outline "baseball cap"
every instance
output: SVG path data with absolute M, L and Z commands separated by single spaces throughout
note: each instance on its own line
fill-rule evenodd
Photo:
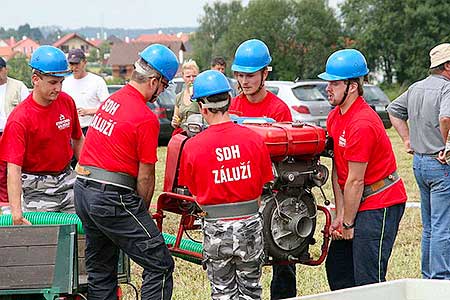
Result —
M 86 58 L 84 52 L 80 49 L 71 49 L 68 54 L 68 62 L 71 63 L 79 63 Z
M 6 62 L 1 56 L 0 59 L 0 68 L 6 67 Z
M 434 68 L 448 61 L 450 61 L 450 43 L 443 43 L 433 48 L 430 52 L 430 59 L 431 65 L 430 63 L 430 68 Z

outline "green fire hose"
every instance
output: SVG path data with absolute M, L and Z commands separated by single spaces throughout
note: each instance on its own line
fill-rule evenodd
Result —
M 76 224 L 77 228 L 77 232 L 80 234 L 84 234 L 81 221 L 76 214 L 72 214 L 55 212 L 26 212 L 22 215 L 34 225 L 55 225 L 72 224 Z M 199 253 L 201 254 L 203 250 L 202 244 L 190 240 L 182 239 L 180 246 L 181 249 Z M 0 226 L 12 226 L 12 219 L 11 215 L 0 215 Z M 200 264 L 202 262 L 198 259 L 190 256 L 177 253 L 173 253 L 173 255 L 194 263 Z M 162 233 L 165 240 L 166 244 L 174 244 L 176 240 L 176 237 L 170 234 Z

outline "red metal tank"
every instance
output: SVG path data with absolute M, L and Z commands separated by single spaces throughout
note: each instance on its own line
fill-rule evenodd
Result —
M 325 130 L 319 127 L 301 123 L 266 123 L 262 124 L 242 124 L 257 133 L 263 138 L 268 148 L 273 161 L 279 161 L 288 156 L 298 157 L 304 159 L 311 158 L 319 154 L 325 149 L 326 139 L 326 134 Z

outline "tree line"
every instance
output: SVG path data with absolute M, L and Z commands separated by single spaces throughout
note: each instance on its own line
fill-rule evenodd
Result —
M 211 59 L 215 56 L 223 56 L 231 64 L 236 48 L 242 41 L 252 38 L 259 38 L 267 44 L 273 57 L 270 79 L 287 80 L 314 78 L 324 70 L 326 60 L 331 53 L 341 48 L 356 48 L 363 52 L 367 59 L 370 70 L 381 72 L 387 84 L 391 84 L 395 78 L 400 84 L 407 84 L 427 75 L 429 64 L 429 50 L 437 44 L 450 41 L 450 32 L 448 28 L 450 17 L 450 2 L 446 0 L 345 0 L 340 2 L 338 11 L 330 8 L 327 0 L 250 0 L 247 6 L 243 6 L 240 0 L 234 0 L 226 3 L 218 1 L 204 6 L 202 15 L 199 19 L 199 27 L 192 40 L 193 56 L 202 69 L 208 68 Z

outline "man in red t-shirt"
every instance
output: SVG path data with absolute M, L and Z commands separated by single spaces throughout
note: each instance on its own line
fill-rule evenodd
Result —
M 230 114 L 235 114 L 241 117 L 266 117 L 271 118 L 278 122 L 287 122 L 292 121 L 292 116 L 289 107 L 279 98 L 265 88 L 264 83 L 268 75 L 268 66 L 272 60 L 267 46 L 260 40 L 253 39 L 244 42 L 238 47 L 233 64 L 231 68 L 238 83 L 239 88 L 242 92 L 232 100 L 229 110 Z
M 9 201 L 14 225 L 30 224 L 23 216 L 22 212 L 21 197 L 23 188 L 24 210 L 73 212 L 73 184 L 75 180 L 75 175 L 69 164 L 74 153 L 77 158 L 83 145 L 84 137 L 81 130 L 73 98 L 61 91 L 62 82 L 65 76 L 70 74 L 66 57 L 62 51 L 52 46 L 41 46 L 34 52 L 29 64 L 33 70 L 32 74 L 33 92 L 13 110 L 7 122 L 1 142 L 0 153 L 0 159 L 7 162 L 8 175 L 7 177 Z
M 366 59 L 357 49 L 345 49 L 333 53 L 328 59 L 325 72 L 318 77 L 328 81 L 327 91 L 329 103 L 337 107 L 328 115 L 327 126 L 328 132 L 334 143 L 334 155 L 332 175 L 332 182 L 336 208 L 336 217 L 331 226 L 330 231 L 335 241 L 332 242 L 326 264 L 329 283 L 331 290 L 385 281 L 387 267 L 407 198 L 404 185 L 397 173 L 397 168 L 392 146 L 380 118 L 363 99 L 363 77 L 368 74 Z
M 206 213 L 204 227 L 204 257 L 211 286 L 212 299 L 226 298 L 231 299 L 261 299 L 262 288 L 260 282 L 264 254 L 262 220 L 258 212 L 263 185 L 273 179 L 270 156 L 267 148 L 260 136 L 251 130 L 231 122 L 228 112 L 231 88 L 227 79 L 220 71 L 208 70 L 198 75 L 194 82 L 194 93 L 192 97 L 199 103 L 201 114 L 209 125 L 207 129 L 186 142 L 182 154 L 180 169 L 179 183 L 188 187 L 199 205 Z M 245 139 L 239 139 L 240 136 L 245 136 Z
M 164 45 L 152 44 L 140 53 L 129 84 L 110 96 L 100 107 L 94 116 L 87 133 L 85 144 L 76 170 L 78 174 L 75 186 L 75 206 L 77 214 L 82 221 L 86 236 L 86 268 L 88 275 L 88 296 L 93 299 L 117 299 L 117 268 L 120 248 L 134 261 L 143 268 L 142 299 L 154 299 L 169 300 L 172 294 L 174 262 L 161 234 L 148 211 L 155 187 L 155 164 L 157 160 L 157 151 L 159 128 L 159 120 L 146 104 L 147 101 L 154 102 L 177 72 L 178 61 L 174 53 Z
M 244 42 L 240 45 L 236 51 L 234 60 L 231 68 L 238 83 L 239 88 L 242 92 L 232 100 L 229 110 L 229 114 L 235 114 L 241 117 L 266 117 L 271 118 L 278 122 L 292 122 L 292 116 L 289 107 L 280 99 L 265 88 L 264 83 L 268 75 L 268 66 L 272 59 L 268 48 L 264 42 L 256 39 L 252 39 Z M 278 265 L 276 264 L 272 266 L 273 272 L 271 287 L 271 300 L 281 299 L 295 297 L 297 292 L 296 283 L 296 269 L 295 264 L 287 265 Z

